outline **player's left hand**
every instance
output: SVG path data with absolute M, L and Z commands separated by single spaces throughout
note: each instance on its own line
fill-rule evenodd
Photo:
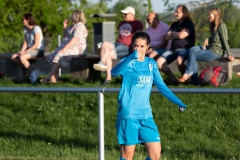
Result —
M 184 112 L 186 109 L 186 107 L 179 107 L 179 110 L 180 112 Z

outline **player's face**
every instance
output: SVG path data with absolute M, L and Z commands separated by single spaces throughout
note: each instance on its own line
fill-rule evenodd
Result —
M 133 46 L 134 50 L 137 50 L 140 55 L 145 55 L 147 50 L 149 47 L 148 43 L 147 45 L 147 40 L 145 39 L 139 38 L 135 40 Z

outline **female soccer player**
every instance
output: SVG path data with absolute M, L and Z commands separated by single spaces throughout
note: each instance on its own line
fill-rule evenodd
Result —
M 118 142 L 120 144 L 121 154 L 120 160 L 132 160 L 136 144 L 144 144 L 147 150 L 148 154 L 146 160 L 156 160 L 160 159 L 161 153 L 161 144 L 160 135 L 157 127 L 153 119 L 152 111 L 149 100 L 152 87 L 152 84 L 154 84 L 162 94 L 172 102 L 179 106 L 179 111 L 183 112 L 185 110 L 186 106 L 181 100 L 170 91 L 163 81 L 159 72 L 158 67 L 154 59 L 145 56 L 145 55 L 150 43 L 150 38 L 148 34 L 144 32 L 136 32 L 132 39 L 132 43 L 134 52 L 120 61 L 118 65 L 113 68 L 111 72 L 112 76 L 122 76 L 122 86 L 118 98 L 119 105 L 117 117 L 116 128 L 117 132 Z

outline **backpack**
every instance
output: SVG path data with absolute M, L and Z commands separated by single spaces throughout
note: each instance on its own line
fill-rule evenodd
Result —
M 226 69 L 221 66 L 216 66 L 212 67 L 209 67 L 205 69 L 200 73 L 199 78 L 199 82 L 201 85 L 205 85 L 220 86 L 226 83 L 227 82 L 228 74 Z

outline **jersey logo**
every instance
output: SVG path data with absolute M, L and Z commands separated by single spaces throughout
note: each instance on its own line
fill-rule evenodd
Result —
M 149 76 L 139 76 L 137 80 L 137 85 L 140 86 L 148 86 L 151 82 L 151 78 L 153 77 Z

